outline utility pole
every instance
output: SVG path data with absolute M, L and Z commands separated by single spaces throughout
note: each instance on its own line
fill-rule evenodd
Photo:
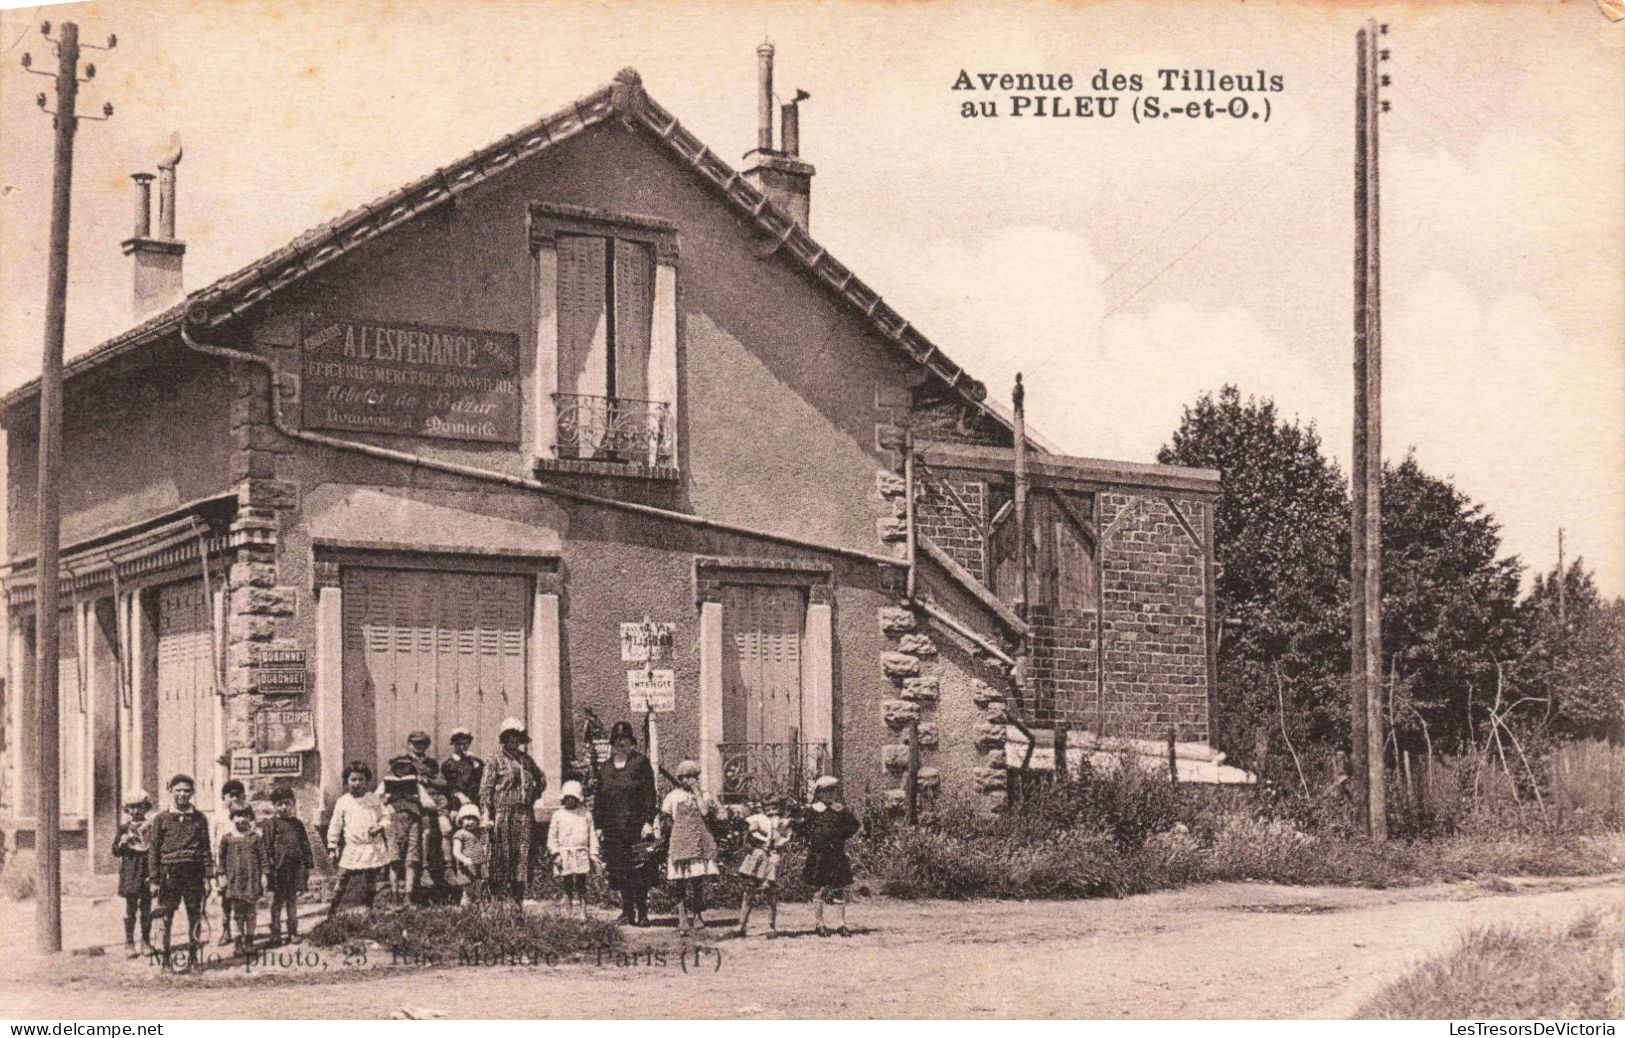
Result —
M 58 70 L 54 75 L 33 70 L 31 54 L 24 53 L 21 64 L 30 72 L 55 79 L 57 110 L 51 114 L 46 93 L 37 94 L 37 105 L 54 116 L 55 142 L 46 311 L 40 391 L 35 629 L 35 683 L 39 773 L 35 814 L 36 892 L 36 937 L 39 950 L 49 953 L 61 951 L 60 790 L 60 700 L 59 695 L 60 617 L 60 483 L 62 386 L 73 152 L 77 121 L 80 46 L 76 23 L 62 22 L 56 39 L 51 39 L 51 22 L 43 22 L 40 33 L 57 50 Z M 91 49 L 112 49 L 117 39 L 110 35 L 106 46 Z M 95 78 L 95 65 L 88 65 L 85 79 Z M 106 104 L 101 119 L 111 117 L 112 105 Z
M 1566 578 L 1564 529 L 1560 527 L 1558 533 L 1558 562 L 1557 583 L 1560 629 L 1566 633 Z
M 1388 29 L 1370 20 L 1357 36 L 1355 205 L 1356 209 L 1354 405 L 1352 477 L 1351 644 L 1350 716 L 1353 747 L 1351 766 L 1360 800 L 1360 813 L 1372 841 L 1386 839 L 1384 752 L 1381 705 L 1382 686 L 1381 553 L 1381 363 L 1378 114 L 1388 106 L 1379 99 L 1379 87 L 1388 85 L 1388 77 L 1377 73 L 1378 64 L 1389 57 L 1377 40 Z

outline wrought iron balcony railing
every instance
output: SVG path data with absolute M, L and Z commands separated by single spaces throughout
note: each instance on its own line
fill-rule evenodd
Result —
M 801 800 L 807 799 L 811 782 L 829 769 L 830 762 L 826 742 L 728 742 L 717 744 L 722 760 L 722 798 L 726 801 L 750 801 L 786 796 Z
M 557 393 L 553 395 L 556 411 L 556 433 L 554 453 L 560 459 L 587 459 L 658 466 L 673 466 L 675 459 L 671 405 L 664 402 L 575 394 Z

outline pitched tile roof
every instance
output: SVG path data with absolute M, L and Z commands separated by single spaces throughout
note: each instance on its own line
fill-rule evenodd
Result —
M 188 295 L 183 301 L 71 360 L 64 368 L 67 379 L 127 352 L 168 337 L 189 314 L 193 322 L 213 325 L 239 316 L 277 292 L 362 245 L 547 148 L 611 118 L 647 134 L 761 232 L 768 245 L 763 256 L 778 252 L 859 314 L 885 341 L 1000 425 L 1008 427 L 1010 421 L 985 402 L 986 387 L 958 366 L 743 176 L 716 155 L 647 94 L 636 71 L 626 67 L 607 86 L 569 104 L 525 128 L 401 188 L 383 198 L 317 226 L 251 264 Z M 6 395 L 0 405 L 8 409 L 37 393 L 37 378 Z

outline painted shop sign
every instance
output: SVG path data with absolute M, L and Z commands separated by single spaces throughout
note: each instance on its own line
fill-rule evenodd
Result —
M 319 318 L 305 322 L 302 350 L 302 414 L 304 427 L 499 443 L 518 445 L 520 434 L 519 342 L 516 334 L 398 323 Z
M 296 753 L 315 748 L 313 712 L 307 709 L 262 709 L 255 714 L 255 745 L 263 753 Z
M 633 715 L 646 714 L 651 708 L 656 712 L 675 712 L 675 680 L 673 670 L 635 670 L 627 672 L 629 707 Z
M 308 671 L 307 656 L 305 650 L 282 650 L 260 649 L 254 660 L 254 679 L 256 688 L 260 693 L 279 694 L 297 694 L 305 691 Z
M 303 772 L 303 753 L 252 753 L 245 751 L 233 752 L 230 763 L 230 775 L 235 778 L 268 777 L 281 777 L 294 778 L 301 777 Z
M 646 662 L 670 659 L 674 640 L 674 623 L 645 621 L 641 622 L 622 623 L 620 627 L 621 657 L 623 662 Z

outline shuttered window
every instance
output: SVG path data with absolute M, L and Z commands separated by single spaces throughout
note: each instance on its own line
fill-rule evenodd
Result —
M 526 717 L 525 656 L 530 582 L 521 576 L 346 567 L 343 573 L 345 758 L 381 762 L 406 749 L 406 736 L 416 728 L 430 733 L 438 753 L 444 753 L 451 728 L 466 725 L 487 748 L 495 745 L 497 728 L 506 716 Z
M 724 742 L 779 743 L 804 737 L 802 713 L 801 660 L 804 613 L 803 591 L 793 587 L 741 585 L 723 589 L 724 661 L 723 726 Z
M 558 235 L 559 392 L 647 401 L 649 392 L 649 361 L 653 312 L 654 256 L 646 243 L 599 236 L 564 234 Z
M 164 784 L 176 773 L 190 774 L 195 780 L 195 802 L 201 810 L 212 811 L 219 807 L 216 783 L 218 764 L 215 731 L 213 661 L 209 640 L 213 637 L 207 595 L 201 581 L 187 581 L 158 588 L 157 697 L 158 770 Z
M 560 235 L 558 239 L 558 349 L 559 393 L 606 396 L 607 374 L 606 352 L 608 343 L 606 256 L 609 242 L 605 238 L 582 235 Z

